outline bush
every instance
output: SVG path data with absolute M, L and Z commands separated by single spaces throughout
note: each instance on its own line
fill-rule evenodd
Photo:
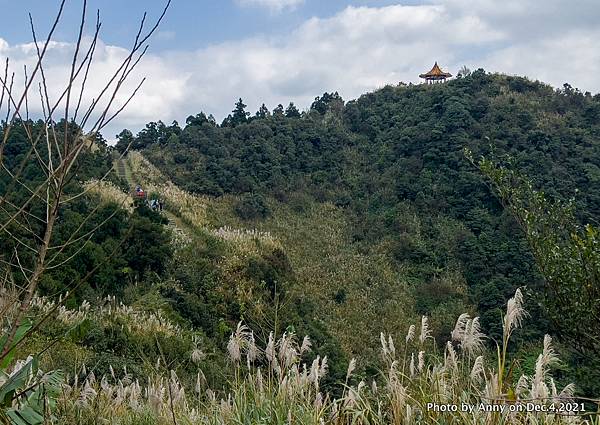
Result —
M 252 194 L 246 194 L 242 196 L 235 207 L 235 212 L 240 218 L 244 220 L 263 219 L 270 215 L 270 211 L 263 196 L 259 194 L 254 193 Z

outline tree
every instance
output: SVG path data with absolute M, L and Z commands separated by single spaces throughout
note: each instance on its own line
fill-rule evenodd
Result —
M 276 117 L 283 117 L 284 115 L 284 108 L 282 104 L 278 104 L 278 105 L 273 111 L 273 116 Z
M 244 110 L 248 106 L 243 103 L 241 97 L 236 104 L 234 109 L 232 112 L 231 123 L 234 127 L 240 124 L 246 123 L 250 114 Z
M 299 118 L 301 115 L 299 111 L 292 101 L 288 106 L 285 111 L 285 116 L 288 118 Z
M 466 77 L 470 76 L 471 72 L 471 71 L 467 66 L 463 65 L 458 72 L 457 75 L 458 78 Z
M 73 230 L 65 240 L 57 238 L 57 231 L 64 223 L 60 214 L 85 196 L 88 191 L 75 183 L 79 168 L 86 164 L 82 159 L 85 154 L 97 148 L 96 142 L 100 131 L 116 118 L 137 92 L 144 80 L 137 85 L 124 105 L 115 106 L 115 98 L 146 51 L 146 43 L 161 22 L 170 4 L 169 0 L 157 21 L 146 30 L 142 24 L 131 49 L 89 104 L 82 104 L 89 69 L 94 59 L 94 52 L 99 40 L 100 23 L 98 12 L 93 35 L 89 43 L 83 43 L 83 30 L 87 12 L 84 1 L 78 39 L 67 73 L 54 81 L 43 73 L 47 51 L 64 10 L 65 0 L 63 0 L 47 38 L 40 43 L 32 26 L 33 44 L 38 55 L 35 66 L 25 71 L 23 90 L 9 82 L 10 61 L 6 60 L 4 72 L 0 74 L 0 109 L 6 118 L 2 123 L 0 138 L 0 189 L 0 230 L 3 247 L 0 257 L 1 286 L 7 292 L 2 312 L 3 330 L 0 339 L 0 373 L 6 377 L 6 368 L 11 364 L 16 351 L 47 318 L 59 308 L 61 302 L 34 324 L 28 318 L 34 296 L 42 279 L 48 271 L 62 267 L 86 247 L 86 242 L 91 240 L 104 221 L 88 231 L 83 225 Z M 15 423 L 29 424 L 47 422 L 48 417 L 46 396 L 53 396 L 43 389 L 49 379 L 56 380 L 56 376 L 38 374 L 38 355 L 27 361 L 16 375 L 0 382 L 0 421 L 5 422 L 8 416 Z M 30 120 L 28 98 L 40 98 L 43 119 L 38 127 Z M 89 278 L 89 274 L 68 283 L 71 293 Z M 49 86 L 61 84 L 57 93 L 63 93 L 57 98 L 50 98 Z M 86 223 L 96 213 L 94 208 L 81 222 Z M 103 264 L 99 264 L 90 273 L 97 271 Z M 106 220 L 117 214 L 118 207 Z M 65 259 L 65 252 L 75 252 Z M 121 133 L 126 140 L 128 133 Z M 42 386 L 42 394 L 36 394 Z
M 186 120 L 186 125 L 191 126 L 200 126 L 205 123 L 209 123 L 209 119 L 204 112 L 201 112 L 195 116 L 189 115 Z
M 317 112 L 321 114 L 325 114 L 328 110 L 332 109 L 336 111 L 341 111 L 344 105 L 344 101 L 338 92 L 333 93 L 329 93 L 325 92 L 322 96 L 317 96 L 312 104 L 310 109 Z
M 115 146 L 118 152 L 122 154 L 126 152 L 127 149 L 131 146 L 134 141 L 134 137 L 132 132 L 126 128 L 117 135 L 117 142 Z
M 256 118 L 262 119 L 266 118 L 270 116 L 270 112 L 268 108 L 266 107 L 264 103 L 263 103 L 255 115 Z
M 569 340 L 570 346 L 582 352 L 593 351 L 596 355 L 600 353 L 600 293 L 600 232 L 598 228 L 589 224 L 580 226 L 574 215 L 574 200 L 564 201 L 549 199 L 544 192 L 535 190 L 530 180 L 513 169 L 511 165 L 505 166 L 484 158 L 476 162 L 468 150 L 467 155 L 470 159 L 492 183 L 498 195 L 517 220 L 524 232 L 539 269 L 545 279 L 547 291 L 544 295 L 544 305 L 550 318 L 563 337 Z

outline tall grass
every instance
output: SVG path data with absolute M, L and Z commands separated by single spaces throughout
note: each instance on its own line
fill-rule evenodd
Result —
M 127 156 L 127 163 L 131 170 L 133 178 L 137 179 L 136 184 L 143 185 L 143 189 L 150 194 L 156 193 L 166 201 L 167 208 L 179 216 L 189 225 L 201 228 L 207 226 L 206 210 L 208 201 L 205 197 L 193 195 L 181 189 L 174 184 L 165 176 L 140 153 L 135 151 L 130 151 Z
M 451 337 L 442 348 L 433 340 L 428 318 L 423 316 L 420 323 L 411 325 L 400 343 L 387 334 L 380 334 L 382 369 L 378 376 L 355 376 L 356 359 L 349 362 L 342 393 L 335 396 L 322 387 L 323 378 L 327 373 L 327 358 L 310 353 L 312 344 L 307 336 L 301 341 L 292 333 L 285 333 L 277 339 L 271 334 L 263 347 L 259 347 L 252 331 L 240 323 L 229 339 L 227 349 L 233 377 L 228 389 L 217 391 L 206 386 L 203 373 L 199 368 L 195 388 L 184 388 L 175 372 L 165 371 L 138 381 L 129 376 L 118 379 L 113 376 L 97 378 L 91 374 L 84 379 L 72 378 L 59 401 L 57 413 L 58 423 L 81 424 L 95 423 L 142 424 L 403 424 L 597 424 L 599 420 L 567 412 L 562 414 L 538 412 L 533 408 L 572 401 L 575 388 L 572 383 L 559 390 L 551 374 L 551 368 L 559 362 L 550 336 L 546 336 L 532 375 L 512 376 L 514 361 L 505 347 L 526 316 L 522 306 L 522 294 L 518 290 L 508 303 L 503 323 L 503 339 L 499 344 L 495 355 L 486 350 L 478 319 L 463 315 L 459 316 Z
M 107 180 L 102 180 L 92 179 L 83 183 L 83 186 L 88 193 L 99 197 L 101 202 L 110 202 L 116 204 L 131 213 L 133 210 L 133 201 L 130 195 L 123 191 L 113 183 Z
M 157 168 L 152 164 L 138 151 L 130 151 L 127 156 L 127 163 L 137 184 L 141 184 L 148 194 L 156 194 L 166 200 L 166 208 L 180 218 L 183 223 L 195 230 L 205 231 L 228 243 L 243 255 L 249 255 L 257 252 L 257 244 L 273 249 L 281 246 L 275 237 L 268 232 L 261 232 L 254 229 L 237 229 L 227 226 L 216 228 L 211 226 L 207 211 L 210 204 L 214 201 L 207 197 L 190 193 L 180 188 L 172 182 Z

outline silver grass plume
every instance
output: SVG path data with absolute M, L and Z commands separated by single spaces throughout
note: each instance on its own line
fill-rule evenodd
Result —
M 259 358 L 260 354 L 260 351 L 257 346 L 256 343 L 253 332 L 252 334 L 251 332 L 247 342 L 247 348 L 246 352 L 247 362 L 248 368 L 250 368 L 250 365 Z
M 421 323 L 421 330 L 419 338 L 420 343 L 423 344 L 428 338 L 432 338 L 431 331 L 429 328 L 427 316 L 422 316 Z
M 395 352 L 396 352 L 393 339 L 391 335 L 391 333 L 388 337 L 388 348 L 391 355 L 393 357 L 395 356 Z
M 457 356 L 456 351 L 455 351 L 451 341 L 447 341 L 446 348 L 445 366 L 449 369 L 454 370 L 458 368 Z
M 269 335 L 269 337 L 267 345 L 265 349 L 265 355 L 267 359 L 270 363 L 274 362 L 276 358 L 275 343 L 273 333 L 272 331 Z
M 573 398 L 576 388 L 575 384 L 571 383 L 566 386 L 563 389 L 558 395 L 558 399 L 568 401 Z
M 343 400 L 343 406 L 344 410 L 350 411 L 356 407 L 358 395 L 354 389 L 355 388 L 349 388 L 345 398 Z
M 455 325 L 454 329 L 451 333 L 452 340 L 460 342 L 463 340 L 467 323 L 470 319 L 469 313 L 462 313 L 458 318 Z
M 200 338 L 196 336 L 194 336 L 193 340 L 194 348 L 192 351 L 191 356 L 190 356 L 193 363 L 197 364 L 199 363 L 206 357 L 203 351 L 201 350 L 200 345 Z
M 556 385 L 554 380 L 551 376 L 549 379 L 549 381 L 552 399 L 555 400 L 557 399 L 558 393 Z
M 395 360 L 389 368 L 388 385 L 388 389 L 391 399 L 394 411 L 399 411 L 403 409 L 406 403 L 407 396 L 407 392 L 406 388 L 402 385 L 397 368 L 398 363 Z M 374 393 L 377 391 L 375 381 L 373 383 L 374 389 Z M 413 355 L 412 369 L 414 369 L 414 353 Z M 411 376 L 413 374 L 414 370 L 411 372 Z
M 546 398 L 549 394 L 549 390 L 546 384 L 546 377 L 549 367 L 557 363 L 559 360 L 551 344 L 552 339 L 549 335 L 545 335 L 544 340 L 542 353 L 538 357 L 535 367 L 535 373 L 532 381 L 531 394 L 532 398 Z
M 423 371 L 425 364 L 424 356 L 425 352 L 423 351 L 419 351 L 418 356 L 418 371 L 421 372 Z
M 517 382 L 515 389 L 515 392 L 517 396 L 522 396 L 528 390 L 529 386 L 529 378 L 525 375 L 521 375 L 521 376 Z
M 347 383 L 352 374 L 356 367 L 356 359 L 354 358 L 352 358 L 349 363 L 347 370 L 346 379 L 346 383 Z
M 486 382 L 484 393 L 485 397 L 489 399 L 494 399 L 498 397 L 500 395 L 498 391 L 498 374 L 494 373 L 489 378 Z
M 554 350 L 552 346 L 552 338 L 547 333 L 544 337 L 543 346 L 543 351 L 541 355 L 542 357 L 541 359 L 545 367 L 553 365 L 559 362 L 559 359 Z
M 481 352 L 484 348 L 484 342 L 485 334 L 481 332 L 480 327 L 479 321 L 479 317 L 475 317 L 467 322 L 463 341 L 461 342 L 461 346 L 469 355 L 473 355 Z
M 248 332 L 248 328 L 240 321 L 238 324 L 235 332 L 231 334 L 227 347 L 230 359 L 235 363 L 239 363 L 241 359 L 241 351 L 246 343 L 246 340 Z
M 310 370 L 308 378 L 312 383 L 314 383 L 315 387 L 318 387 L 318 382 L 320 375 L 320 356 L 317 356 L 313 361 Z
M 257 371 L 256 378 L 256 382 L 259 393 L 264 393 L 264 386 L 262 373 L 260 367 L 259 367 Z
M 312 342 L 311 342 L 309 337 L 307 336 L 306 335 L 303 339 L 303 341 L 300 350 L 300 355 L 304 354 L 310 351 L 312 346 Z
M 380 340 L 382 348 L 383 355 L 386 356 L 389 354 L 388 344 L 384 334 L 382 331 L 380 334 Z
M 414 324 L 411 324 L 409 327 L 407 334 L 405 338 L 405 343 L 407 343 L 414 339 L 416 328 Z
M 83 388 L 80 392 L 80 394 L 75 404 L 78 406 L 85 407 L 89 405 L 92 400 L 96 397 L 97 393 L 94 389 L 91 382 L 88 380 L 86 380 Z
M 278 356 L 283 368 L 286 369 L 296 362 L 298 358 L 298 354 L 297 347 L 294 334 L 285 332 L 281 338 L 278 343 L 279 349 Z
M 507 310 L 503 322 L 504 337 L 506 341 L 511 334 L 513 330 L 521 326 L 522 320 L 527 316 L 527 312 L 524 310 L 523 303 L 523 296 L 521 290 L 517 289 L 514 296 L 508 301 L 507 306 Z
M 200 363 L 205 357 L 205 354 L 197 347 L 193 349 L 190 357 L 191 357 L 192 362 L 196 364 Z
M 322 377 L 326 375 L 328 368 L 328 357 L 326 356 L 324 356 L 322 360 L 319 372 L 319 376 Z
M 321 392 L 318 392 L 315 398 L 313 405 L 314 408 L 316 412 L 320 411 L 323 405 L 323 397 Z
M 480 355 L 475 359 L 470 375 L 470 379 L 474 382 L 480 385 L 483 381 L 485 371 L 484 370 L 484 359 L 482 355 Z

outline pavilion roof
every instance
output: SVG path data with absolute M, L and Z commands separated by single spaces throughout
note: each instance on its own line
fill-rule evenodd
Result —
M 424 74 L 420 74 L 419 78 L 448 78 L 452 76 L 452 74 L 442 71 L 438 65 L 436 61 L 432 69 L 428 72 Z

